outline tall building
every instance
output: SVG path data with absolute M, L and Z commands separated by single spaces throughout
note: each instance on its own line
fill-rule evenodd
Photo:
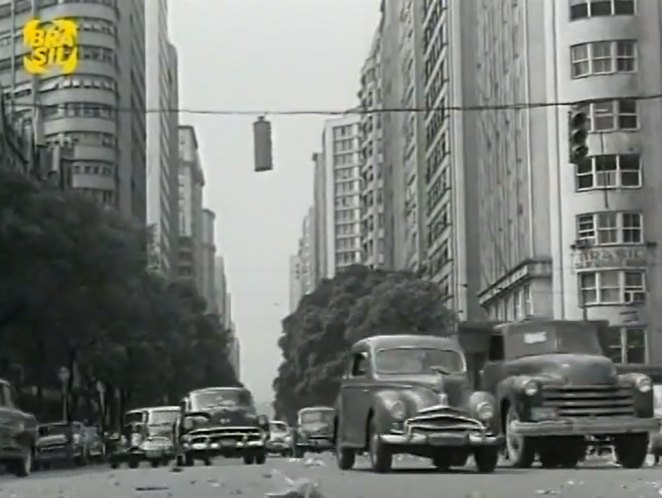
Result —
M 297 309 L 300 300 L 303 294 L 302 290 L 301 273 L 301 263 L 298 255 L 290 255 L 289 278 L 289 308 L 291 314 Z
M 320 207 L 324 210 L 324 246 L 319 250 L 325 253 L 325 273 L 322 277 L 331 278 L 342 268 L 361 262 L 360 213 L 360 169 L 361 161 L 359 149 L 359 134 L 360 118 L 355 116 L 327 120 L 324 125 L 323 140 L 323 168 L 316 168 L 316 174 L 322 174 L 324 179 L 320 181 L 324 186 Z
M 216 293 L 216 303 L 217 311 L 221 317 L 224 328 L 227 328 L 226 319 L 230 318 L 229 309 L 226 309 L 226 295 L 228 292 L 227 278 L 225 272 L 224 260 L 222 256 L 218 255 L 215 257 L 214 268 L 214 277 Z
M 215 265 L 216 249 L 214 238 L 215 234 L 214 226 L 215 222 L 215 213 L 209 209 L 203 209 L 202 216 L 202 229 L 201 244 L 202 248 L 201 269 L 202 294 L 207 304 L 207 311 L 210 313 L 218 313 L 218 301 L 215 277 L 216 277 L 214 265 Z
M 316 279 L 316 271 L 318 254 L 316 243 L 316 230 L 315 226 L 316 222 L 315 209 L 311 207 L 304 218 L 302 224 L 302 234 L 298 242 L 298 250 L 296 255 L 291 256 L 290 261 L 290 312 L 295 311 L 302 296 L 311 293 L 320 281 Z
M 144 3 L 137 0 L 99 3 L 85 2 L 66 3 L 17 0 L 0 0 L 0 82 L 7 98 L 15 103 L 15 120 L 31 131 L 34 143 L 50 147 L 63 146 L 72 149 L 73 161 L 69 166 L 72 187 L 88 195 L 99 202 L 117 209 L 127 218 L 142 224 L 146 222 L 145 117 L 142 112 L 116 112 L 121 108 L 145 109 L 145 26 Z M 64 75 L 55 69 L 39 76 L 28 75 L 23 69 L 22 56 L 27 53 L 22 38 L 22 27 L 31 17 L 47 21 L 64 17 L 78 19 L 79 66 L 74 74 Z
M 231 365 L 234 371 L 237 380 L 241 380 L 241 352 L 240 341 L 237 335 L 234 322 L 231 322 L 231 328 L 232 332 L 231 339 L 229 342 L 229 353 L 228 353 L 230 365 Z
M 469 21 L 476 18 L 476 1 L 449 0 L 445 5 L 441 2 L 425 2 L 422 40 L 424 100 L 427 111 L 424 116 L 425 155 L 422 163 L 424 167 L 425 208 L 424 213 L 426 241 L 426 277 L 438 284 L 445 297 L 445 305 L 456 313 L 460 319 L 473 321 L 483 319 L 484 313 L 477 298 L 480 288 L 479 257 L 478 193 L 479 173 L 475 143 L 478 124 L 485 117 L 476 111 L 450 112 L 448 108 L 474 107 L 477 100 L 475 78 L 475 24 Z
M 361 245 L 362 263 L 373 268 L 379 268 L 385 266 L 384 241 L 384 179 L 383 164 L 384 156 L 383 151 L 384 145 L 382 137 L 382 115 L 378 113 L 367 113 L 362 116 L 360 127 L 361 169 Z M 362 108 L 372 110 L 378 110 L 382 108 L 381 41 L 381 30 L 377 29 L 369 55 L 362 69 L 359 97 Z
M 147 109 L 163 109 L 165 111 L 147 113 L 147 224 L 153 228 L 155 264 L 165 275 L 174 277 L 176 268 L 176 247 L 178 236 L 177 226 L 179 217 L 177 211 L 179 157 L 177 149 L 172 146 L 178 143 L 177 131 L 178 115 L 174 110 L 178 108 L 176 50 L 169 42 L 168 31 L 168 0 L 147 0 L 145 4 L 146 14 L 146 48 L 148 55 L 146 62 Z
M 480 1 L 477 19 L 480 95 L 482 103 L 517 102 L 576 102 L 589 114 L 589 158 L 578 165 L 569 164 L 568 105 L 485 112 L 480 131 L 481 179 L 480 232 L 489 234 L 490 244 L 481 242 L 483 283 L 482 302 L 493 318 L 506 319 L 530 314 L 559 318 L 608 319 L 612 327 L 611 353 L 616 361 L 662 363 L 662 309 L 657 305 L 662 297 L 662 272 L 658 247 L 662 232 L 662 222 L 657 212 L 662 173 L 655 165 L 662 154 L 659 130 L 662 126 L 662 101 L 637 98 L 658 93 L 662 78 L 662 60 L 658 54 L 662 39 L 662 3 L 644 1 L 496 2 Z
M 325 166 L 324 155 L 321 153 L 313 153 L 312 160 L 314 164 L 314 191 L 313 211 L 314 221 L 313 226 L 314 252 L 313 279 L 315 287 L 328 273 L 328 258 L 326 253 L 327 239 L 327 232 L 326 228 L 327 224 L 326 196 L 327 180 L 325 173 Z
M 204 184 L 204 176 L 201 164 L 196 133 L 192 126 L 179 126 L 179 234 L 178 277 L 189 279 L 199 292 L 203 296 L 202 273 L 202 236 L 203 214 L 202 192 Z

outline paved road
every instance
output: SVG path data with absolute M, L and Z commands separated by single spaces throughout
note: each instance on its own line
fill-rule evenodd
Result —
M 606 463 L 598 463 L 575 470 L 516 470 L 500 467 L 494 475 L 476 475 L 470 467 L 462 471 L 440 474 L 426 468 L 423 462 L 413 459 L 399 460 L 393 474 L 377 475 L 367 471 L 365 461 L 360 461 L 357 471 L 339 472 L 330 456 L 316 460 L 292 461 L 273 457 L 263 466 L 246 466 L 236 462 L 219 459 L 212 467 L 196 466 L 177 473 L 168 468 L 131 470 L 125 468 L 113 471 L 106 467 L 94 467 L 81 470 L 39 472 L 26 479 L 4 477 L 0 479 L 0 498 L 214 498 L 239 496 L 247 498 L 263 498 L 266 493 L 287 489 L 283 474 L 293 479 L 306 478 L 319 481 L 321 495 L 310 497 L 339 498 L 500 498 L 529 498 L 551 496 L 570 498 L 660 498 L 662 486 L 662 467 L 633 470 L 623 470 Z

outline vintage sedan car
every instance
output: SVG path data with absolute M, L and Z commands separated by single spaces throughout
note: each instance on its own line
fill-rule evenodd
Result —
M 59 463 L 68 466 L 82 466 L 87 463 L 83 432 L 84 427 L 82 423 L 78 422 L 54 422 L 56 423 L 43 424 L 39 425 L 38 430 L 39 436 L 35 446 L 34 465 L 37 468 L 50 468 L 51 465 Z
M 383 473 L 391 469 L 393 454 L 406 453 L 429 458 L 438 469 L 446 469 L 453 466 L 463 466 L 472 454 L 479 472 L 493 472 L 497 464 L 502 439 L 497 433 L 494 397 L 486 392 L 472 392 L 467 375 L 465 357 L 456 339 L 432 336 L 408 335 L 373 336 L 357 342 L 351 349 L 345 373 L 342 379 L 334 424 L 334 439 L 338 465 L 343 471 L 353 467 L 356 453 L 368 452 L 373 470 Z
M 0 378 L 0 416 L 3 421 L 2 431 L 0 431 L 0 464 L 4 464 L 8 471 L 19 477 L 26 477 L 31 473 L 33 466 L 33 457 L 38 436 L 36 418 L 32 414 L 21 411 L 14 402 L 14 393 L 10 383 Z
M 649 443 L 649 433 L 659 431 L 660 423 L 654 416 L 653 388 L 650 376 L 635 372 L 619 373 L 614 363 L 605 356 L 600 340 L 601 324 L 594 322 L 533 319 L 519 322 L 498 325 L 491 331 L 487 356 L 481 375 L 480 387 L 494 395 L 497 400 L 502 429 L 505 433 L 508 457 L 516 467 L 530 467 L 538 454 L 543 467 L 573 467 L 584 458 L 588 445 L 611 443 L 622 466 L 626 468 L 640 468 L 646 460 Z
M 270 454 L 278 454 L 282 456 L 288 456 L 293 454 L 293 430 L 286 422 L 278 421 L 271 421 L 269 425 L 270 427 L 270 436 L 267 442 L 267 449 Z
M 112 468 L 116 468 L 123 463 L 127 463 L 130 468 L 137 468 L 143 460 L 149 462 L 154 468 L 167 463 L 174 457 L 173 427 L 180 414 L 180 406 L 160 406 L 136 409 L 125 413 L 123 424 L 124 429 L 122 434 L 115 438 L 115 443 L 109 455 L 110 464 Z
M 321 406 L 315 406 L 300 409 L 297 416 L 297 425 L 294 437 L 294 450 L 296 458 L 302 458 L 307 452 L 318 453 L 334 450 L 333 437 L 333 423 L 335 415 L 335 409 L 331 407 Z
M 267 442 L 269 438 L 269 419 L 264 415 L 257 415 L 252 395 L 248 389 L 236 387 L 214 387 L 191 391 L 180 403 L 181 416 L 175 427 L 177 447 L 177 464 L 189 466 L 200 460 L 209 465 L 211 458 L 218 456 L 243 458 L 246 464 L 264 464 L 267 456 Z

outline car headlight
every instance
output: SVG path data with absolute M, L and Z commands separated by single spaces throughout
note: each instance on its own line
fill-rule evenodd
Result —
M 478 419 L 484 422 L 491 420 L 494 416 L 494 410 L 493 405 L 489 402 L 485 401 L 478 404 L 476 408 L 476 411 Z
M 390 412 L 391 416 L 397 420 L 404 420 L 407 416 L 405 404 L 400 400 L 396 400 L 392 402 L 387 406 L 389 412 Z
M 652 382 L 649 376 L 642 376 L 637 379 L 637 380 L 635 384 L 636 387 L 640 392 L 645 393 L 650 392 L 652 388 Z
M 532 396 L 538 393 L 539 389 L 538 383 L 537 382 L 533 380 L 529 380 L 524 384 L 522 388 L 524 393 L 528 396 Z

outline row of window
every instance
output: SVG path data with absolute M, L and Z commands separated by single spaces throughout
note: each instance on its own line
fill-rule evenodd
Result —
M 619 40 L 617 41 L 603 41 L 587 43 L 572 46 L 570 50 L 571 60 L 572 78 L 579 78 L 594 75 L 599 75 L 619 73 L 633 73 L 637 71 L 637 43 L 632 40 Z
M 584 191 L 596 189 L 614 189 L 621 188 L 626 189 L 641 188 L 643 179 L 641 159 L 640 154 L 610 154 L 589 157 L 576 166 L 576 186 L 578 191 Z
M 601 212 L 597 213 L 582 214 L 577 216 L 577 241 L 585 241 L 593 245 L 640 244 L 644 242 L 643 225 L 643 215 L 639 212 Z
M 111 106 L 103 104 L 91 103 L 68 103 L 61 105 L 51 105 L 43 108 L 43 114 L 46 119 L 55 119 L 69 117 L 83 117 L 107 119 L 111 120 L 115 119 L 115 109 Z
M 59 134 L 46 136 L 46 141 L 47 145 L 75 146 L 75 145 L 114 148 L 117 144 L 116 137 L 111 134 L 99 132 L 65 132 Z
M 570 16 L 571 20 L 583 19 L 583 18 L 607 16 L 620 15 L 633 15 L 635 12 L 635 0 L 570 0 Z
M 580 272 L 578 276 L 580 303 L 585 306 L 594 305 L 622 305 L 646 302 L 646 270 L 599 270 L 601 271 Z
M 588 120 L 587 127 L 590 132 L 633 131 L 639 129 L 638 108 L 636 99 L 615 99 L 596 102 L 587 103 L 581 106 L 581 110 L 586 113 Z

